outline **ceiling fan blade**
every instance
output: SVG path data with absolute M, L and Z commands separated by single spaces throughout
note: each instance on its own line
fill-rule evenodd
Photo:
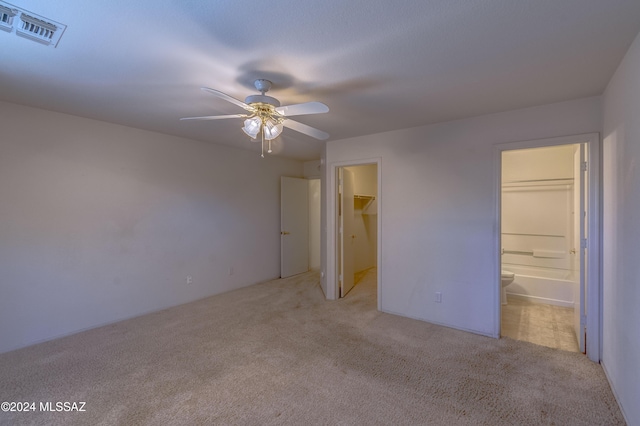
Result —
M 247 104 L 220 91 L 206 87 L 202 87 L 201 89 L 229 102 L 241 107 L 242 108 L 249 111 L 253 111 L 254 108 Z
M 307 125 L 290 119 L 282 121 L 283 126 L 315 138 L 320 140 L 324 140 L 328 139 L 330 135 L 327 133 Z
M 299 115 L 312 114 L 325 113 L 329 111 L 329 108 L 324 104 L 320 102 L 308 102 L 278 107 L 277 106 L 276 111 L 282 115 L 287 117 Z
M 232 115 L 226 115 L 210 116 L 194 117 L 190 117 L 180 118 L 181 122 L 183 120 L 216 120 L 220 119 L 239 118 L 245 118 L 250 116 L 243 114 L 234 114 Z

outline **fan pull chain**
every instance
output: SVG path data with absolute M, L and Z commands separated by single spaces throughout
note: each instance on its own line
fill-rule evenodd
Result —
M 262 126 L 261 129 L 261 157 L 264 158 L 264 126 Z

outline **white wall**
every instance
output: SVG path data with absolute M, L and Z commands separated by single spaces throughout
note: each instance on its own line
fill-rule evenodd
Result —
M 640 304 L 640 83 L 640 35 L 632 45 L 606 89 L 603 99 L 604 118 L 603 129 L 603 178 L 604 182 L 603 243 L 604 254 L 603 265 L 603 346 L 602 363 L 630 425 L 640 425 Z
M 315 270 L 319 270 L 321 263 L 321 239 L 320 235 L 321 231 L 321 187 L 322 167 L 321 160 L 313 160 L 303 162 L 303 174 L 305 178 L 309 179 L 309 268 Z
M 382 310 L 487 335 L 495 335 L 500 326 L 496 323 L 498 304 L 499 272 L 494 264 L 498 254 L 497 197 L 500 191 L 496 187 L 497 166 L 494 162 L 494 144 L 601 131 L 600 98 L 596 97 L 433 125 L 329 142 L 326 147 L 325 183 L 329 178 L 336 163 L 381 157 L 381 214 L 378 219 L 381 223 L 381 291 L 379 295 Z M 330 266 L 327 260 L 333 254 L 329 238 L 324 244 L 327 249 L 322 268 Z M 442 292 L 442 303 L 435 303 L 435 292 Z M 325 211 L 323 227 L 333 213 Z M 327 286 L 333 286 L 331 274 L 327 273 Z M 325 198 L 329 193 L 328 184 L 324 187 Z
M 329 180 L 327 178 L 328 168 L 326 167 L 327 149 L 327 143 L 322 147 L 320 164 L 321 182 L 321 212 L 320 216 L 321 226 L 321 244 L 320 248 L 321 252 L 320 282 L 321 288 L 325 296 L 329 298 L 332 296 L 332 292 L 328 287 L 327 267 L 328 259 L 328 218 L 333 216 L 334 212 L 329 212 L 328 205 L 328 191 L 327 189 Z
M 254 153 L 6 103 L 0 103 L 0 329 L 0 352 L 215 294 L 279 276 L 279 176 L 302 176 L 302 163 L 270 156 L 264 159 Z M 186 275 L 193 276 L 193 284 L 186 285 Z
M 303 164 L 303 173 L 304 177 L 308 179 L 321 178 L 322 174 L 322 167 L 321 160 L 314 160 L 310 161 L 305 161 Z
M 320 235 L 321 227 L 320 219 L 321 209 L 321 179 L 317 178 L 308 180 L 309 208 L 309 268 L 313 270 L 319 270 L 321 263 L 320 249 L 321 245 L 321 239 Z

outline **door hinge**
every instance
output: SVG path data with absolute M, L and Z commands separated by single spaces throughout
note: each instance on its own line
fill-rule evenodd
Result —
M 587 239 L 585 238 L 581 240 L 581 247 L 582 249 L 586 249 L 587 247 Z
M 341 273 L 338 278 L 339 282 L 342 282 L 343 278 L 343 276 Z
M 587 162 L 585 161 L 581 163 L 581 171 L 587 171 Z

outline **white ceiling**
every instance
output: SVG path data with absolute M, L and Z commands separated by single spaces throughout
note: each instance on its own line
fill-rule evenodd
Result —
M 601 94 L 640 28 L 640 0 L 330 0 L 318 1 L 284 0 L 261 1 L 241 0 L 8 0 L 12 4 L 69 26 L 55 49 L 0 31 L 0 100 L 18 103 L 198 140 L 258 150 L 240 130 L 242 120 L 206 121 L 179 121 L 179 117 L 241 113 L 242 109 L 198 89 L 202 86 L 218 89 L 240 99 L 256 92 L 252 85 L 254 78 L 269 78 L 275 83 L 270 93 L 284 105 L 315 100 L 328 104 L 330 113 L 296 117 L 299 121 L 328 132 L 333 140 Z M 277 145 L 278 155 L 306 160 L 319 158 L 324 143 L 286 128 Z

